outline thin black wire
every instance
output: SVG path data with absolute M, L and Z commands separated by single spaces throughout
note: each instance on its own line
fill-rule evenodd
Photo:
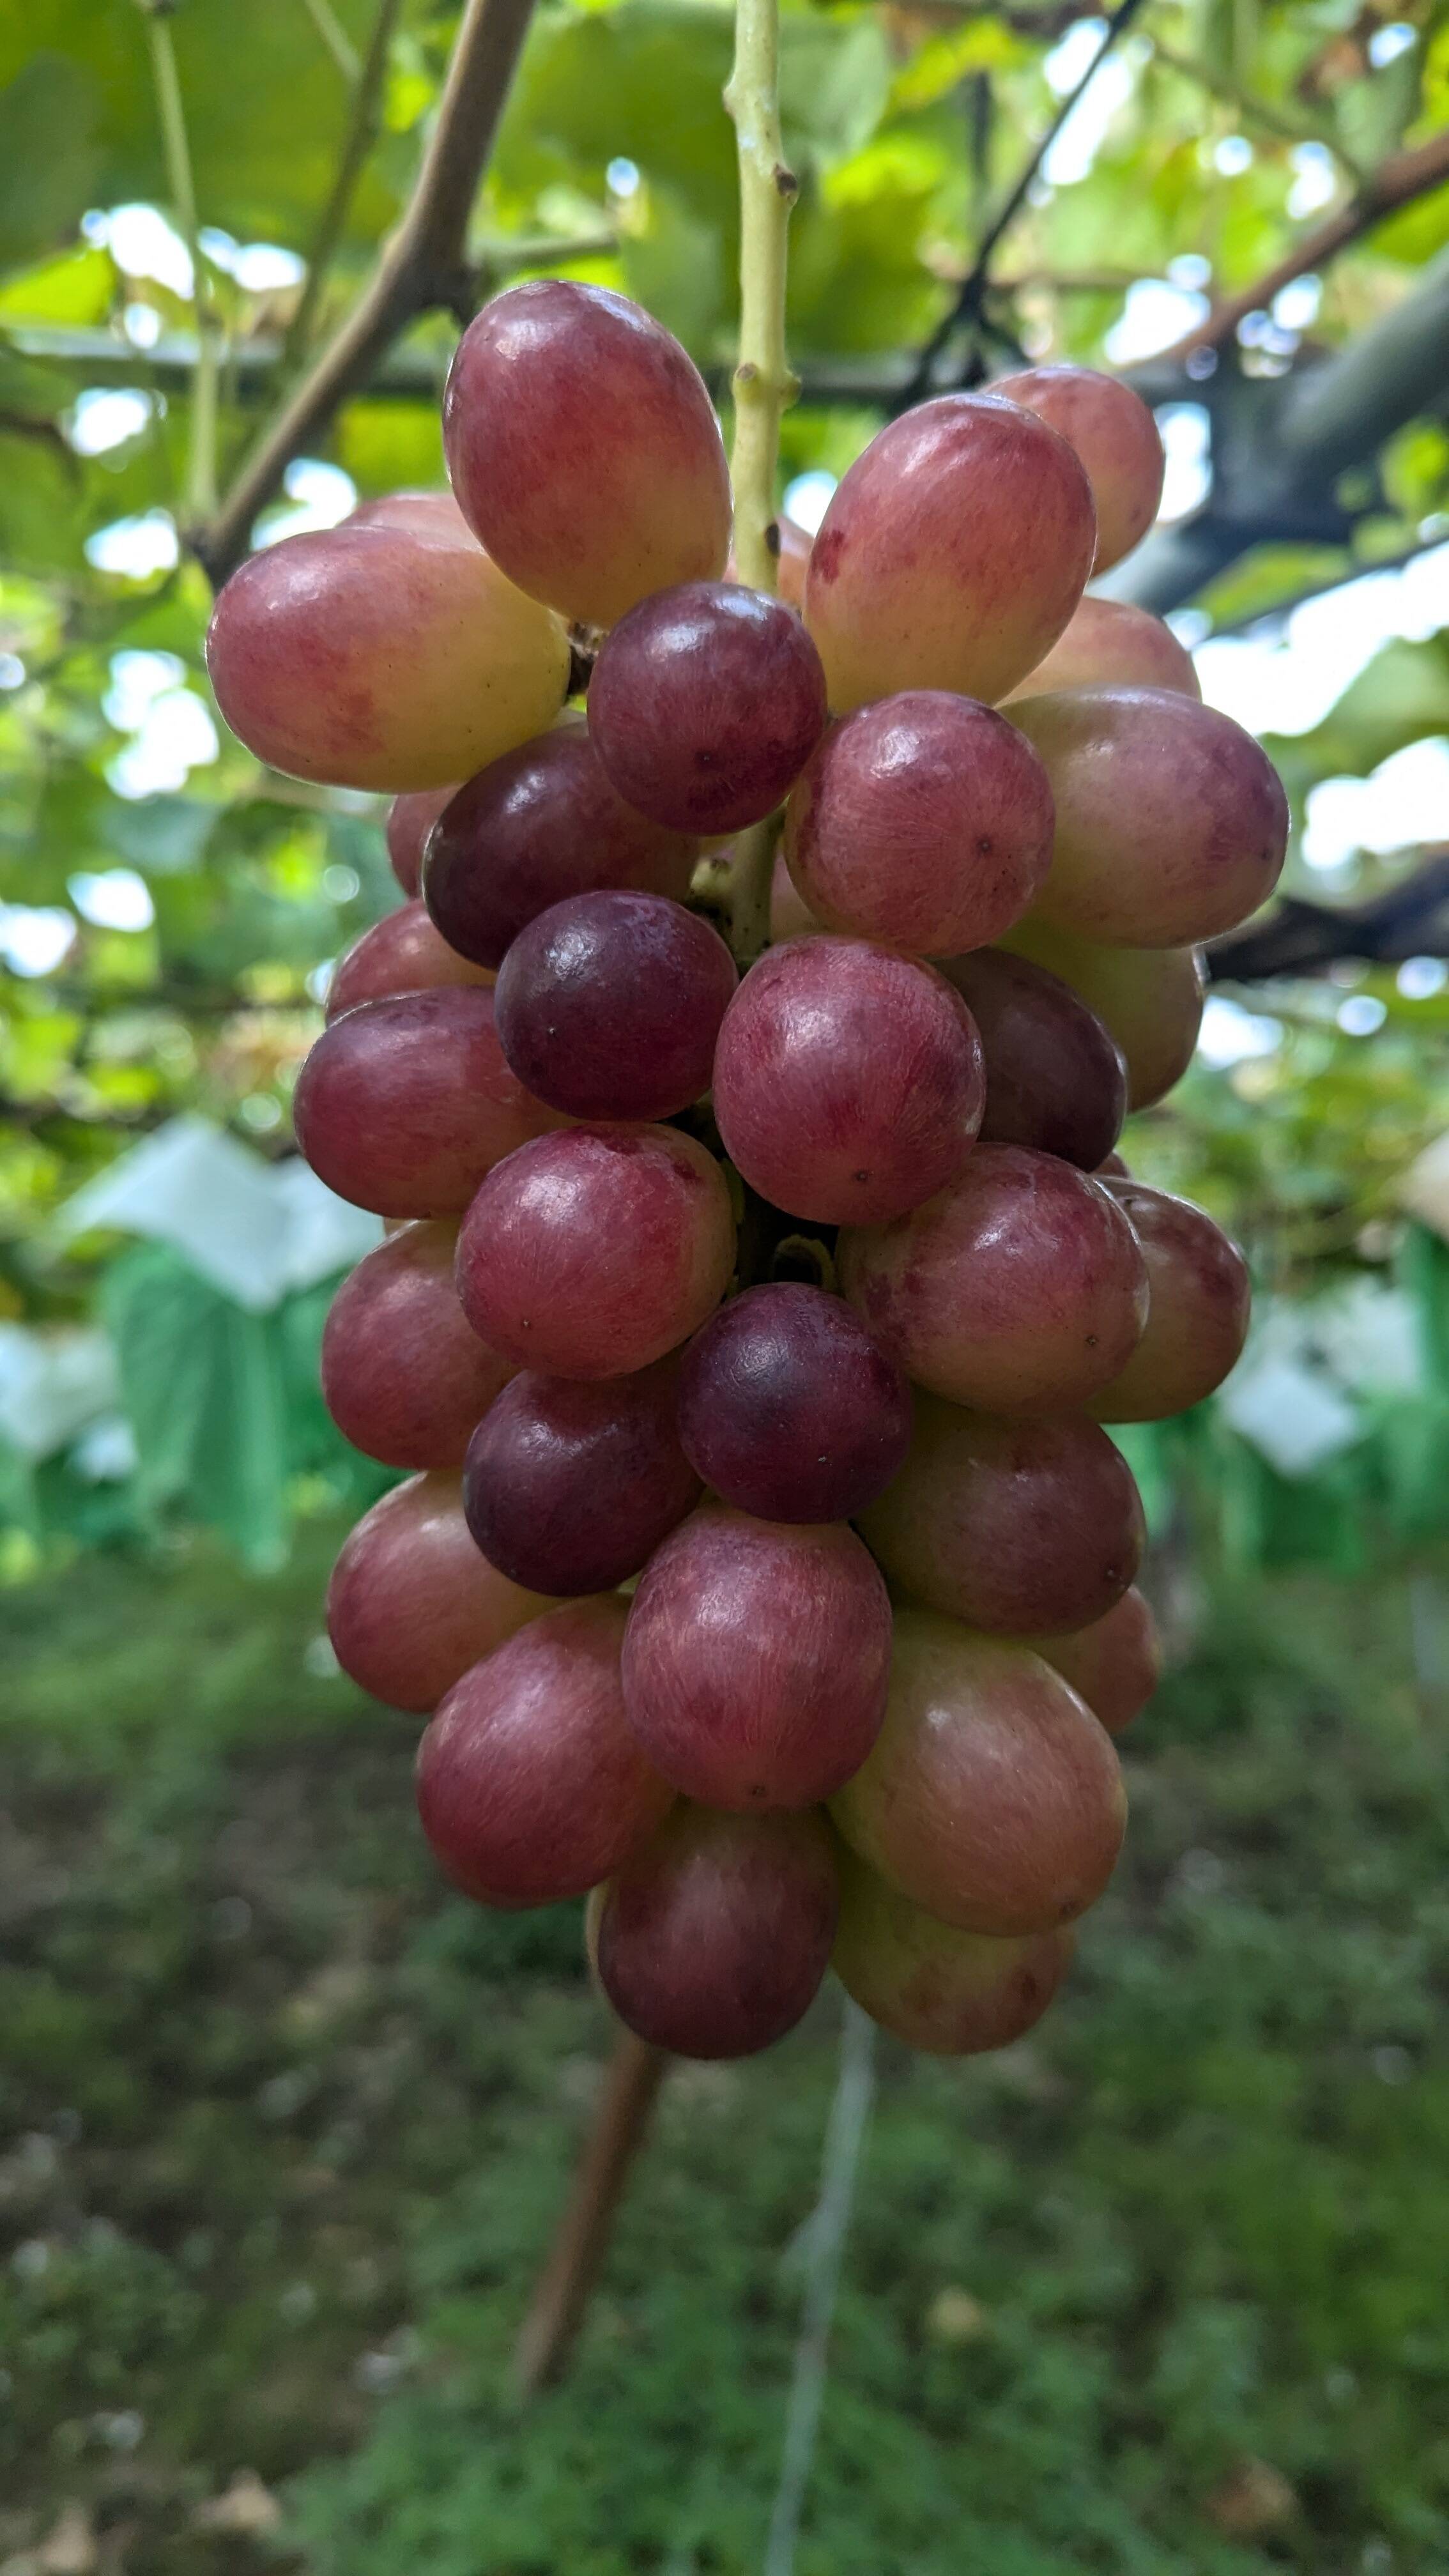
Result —
M 898 409 L 918 402 L 929 389 L 936 361 L 950 338 L 963 324 L 972 324 L 979 331 L 1009 342 L 1009 335 L 989 323 L 984 311 L 991 260 L 1022 208 L 1049 149 L 1115 45 L 1144 7 L 1146 0 L 1120 0 L 1106 25 L 1100 45 L 1079 81 L 1063 98 L 977 248 L 976 256 L 952 306 L 923 346 Z

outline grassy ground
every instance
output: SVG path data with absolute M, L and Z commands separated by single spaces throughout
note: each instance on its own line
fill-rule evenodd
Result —
M 0 1754 L 0 1895 L 7 1961 L 0 2000 L 0 2570 L 7 2576 L 258 2576 L 268 2568 L 337 2576 L 753 2576 L 760 2566 L 800 2297 L 791 2244 L 812 2203 L 839 2018 L 830 1996 L 784 2048 L 743 2069 L 681 2071 L 668 2088 L 568 2384 L 522 2418 L 509 2405 L 505 2360 L 607 2041 L 568 1913 L 490 1922 L 438 1891 L 410 1824 L 411 1725 L 364 1706 L 316 1651 L 322 1531 L 283 1578 L 255 1583 L 198 1549 L 163 1570 L 99 1558 L 0 1600 L 6 1671 Z M 1287 1585 L 1221 1602 L 1131 1749 L 1132 1857 L 1085 1939 L 1075 1984 L 1039 2035 L 994 2061 L 954 2068 L 885 2051 L 847 2262 L 798 2576 L 1242 2576 L 1276 2566 L 1336 2576 L 1441 2576 L 1449 2567 L 1449 1786 L 1449 1715 L 1414 1680 L 1405 1594 Z

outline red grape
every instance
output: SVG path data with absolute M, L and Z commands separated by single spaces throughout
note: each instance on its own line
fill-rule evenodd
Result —
M 967 1003 L 982 1039 L 986 1077 L 986 1103 L 980 1141 L 1014 1144 L 1051 1154 L 1096 1173 L 1119 1135 L 1126 1111 L 1127 1075 L 1124 1055 L 1106 1029 L 1069 986 L 1043 968 L 1003 950 L 983 950 L 942 962 L 941 970 Z
M 799 2022 L 823 1980 L 836 1928 L 838 1901 L 833 1839 L 818 1813 L 731 1815 L 681 1805 L 657 1836 L 621 1870 L 604 1893 L 595 1933 L 598 1977 L 616 2013 L 639 2037 L 681 2056 L 705 2059 L 737 2058 L 766 2048 Z
M 1125 1822 L 1125 1798 L 1112 1741 L 1082 1701 L 1040 1657 L 1015 1642 L 975 1635 L 952 1620 L 918 1610 L 898 1613 L 887 1715 L 871 1756 L 831 1804 L 837 1827 L 865 1863 L 915 1905 L 958 1929 L 1003 1938 L 1046 1933 L 1074 1920 L 1102 1893 L 1118 1856 Z
M 1122 1455 L 1097 1425 L 1077 1415 L 1023 1420 L 966 1412 L 929 1397 L 919 1397 L 913 1443 L 905 1466 L 882 1496 L 859 1516 L 861 1530 L 885 1572 L 900 1589 L 980 1629 L 1019 1637 L 1077 1630 L 1106 1614 L 1137 1574 L 1145 1538 L 1136 1484 Z
M 958 1929 L 932 1916 L 897 1891 L 842 1843 L 836 1853 L 842 1908 L 831 1965 L 853 1999 L 879 2024 L 910 2046 L 933 2054 L 959 2056 L 1002 2048 L 1024 2035 L 1043 2015 L 1070 1963 L 1072 1932 L 1056 1930 L 1004 1939 Z
M 1134 1585 L 1100 1618 L 1078 1631 L 1056 1636 L 1024 1640 L 1065 1678 L 1112 1736 L 1120 1735 L 1146 1705 L 1161 1678 L 1162 1655 L 1153 1613 L 1143 1595 Z
M 1028 696 L 1098 685 L 1130 685 L 1162 688 L 1199 700 L 1201 692 L 1192 658 L 1166 623 L 1134 604 L 1084 595 L 1063 633 L 1042 662 L 1010 694 L 1007 705 Z
M 485 1904 L 530 1907 L 584 1894 L 647 1844 L 669 1813 L 674 1794 L 650 1767 L 626 1721 L 620 1683 L 620 1651 L 627 1605 L 611 1596 L 553 1608 L 472 1666 L 448 1692 L 421 1738 L 415 1784 L 423 1830 L 443 1870 L 464 1893 Z
M 848 1232 L 837 1247 L 840 1287 L 916 1382 L 957 1402 L 1003 1412 L 1048 1410 L 1083 1402 L 1116 1379 L 1143 1334 L 1148 1304 L 1146 1267 L 1132 1228 L 1105 1185 L 1051 1155 L 1004 1144 L 978 1146 L 959 1178 L 928 1203 L 887 1226 Z
M 784 853 L 782 849 L 776 851 L 773 863 L 769 928 L 771 944 L 778 945 L 788 940 L 822 931 L 823 926 L 811 912 L 796 888 L 789 872 Z
M 609 627 L 644 595 L 680 581 L 717 578 L 725 565 L 733 506 L 721 434 L 704 383 L 682 347 L 643 308 L 607 288 L 551 279 L 516 286 L 495 297 L 469 325 L 455 354 L 444 399 L 444 442 L 452 484 L 466 517 L 496 561 L 521 588 L 574 622 Z
M 496 1005 L 499 1038 L 512 1069 L 535 1095 L 579 1117 L 606 1120 L 659 1120 L 684 1109 L 709 1089 L 717 1031 L 738 979 L 729 949 L 711 925 L 664 896 L 622 890 L 577 895 L 539 915 L 513 940 L 499 972 Z
M 569 639 L 558 621 L 515 588 L 480 549 L 427 543 L 406 528 L 374 524 L 298 534 L 253 555 L 228 581 L 217 600 L 207 640 L 207 664 L 221 713 L 247 747 L 270 766 L 302 778 L 361 789 L 424 790 L 464 777 L 546 725 L 563 701 L 569 673 Z
M 782 1283 L 756 1286 L 725 1305 L 706 1323 L 685 1354 L 680 1377 L 678 1411 L 680 1440 L 704 1481 L 728 1503 L 766 1520 L 811 1524 L 848 1519 L 878 1494 L 903 1463 L 910 1440 L 912 1407 L 904 1374 L 842 1300 L 810 1285 Z
M 1112 687 L 1067 691 L 1020 700 L 1012 715 L 1046 762 L 1057 807 L 1053 864 L 1039 906 L 1045 919 L 1086 939 L 1150 948 L 1178 946 L 1228 931 L 1260 907 L 1274 890 L 1285 856 L 1289 816 L 1282 784 L 1260 745 L 1228 716 L 1166 689 Z
M 522 1142 L 560 1124 L 557 1114 L 529 1096 L 507 1066 L 497 1041 L 491 990 L 440 988 L 362 1004 L 330 1023 L 307 1056 L 297 1083 L 293 1114 L 299 1147 L 318 1176 L 340 1196 L 391 1218 L 456 1213 L 466 1207 L 487 1171 Z
M 1204 1400 L 1223 1382 L 1241 1354 L 1249 1324 L 1250 1280 L 1242 1254 L 1206 1213 L 1189 1202 L 1127 1178 L 1105 1184 L 1134 1227 L 1145 1256 L 1151 1301 L 1144 1335 L 1120 1373 L 1094 1396 L 1091 1408 L 1103 1421 L 1122 1422 L 1160 1419 L 1177 1414 Z
M 326 1016 L 329 1021 L 361 1003 L 451 985 L 468 986 L 491 985 L 493 974 L 450 949 L 432 924 L 421 901 L 403 905 L 367 930 L 336 964 L 326 995 Z
M 1030 410 L 1065 438 L 1080 458 L 1091 485 L 1097 520 L 1097 544 L 1092 570 L 1102 573 L 1135 547 L 1156 518 L 1164 480 L 1165 456 L 1156 421 L 1143 399 L 1121 379 L 1079 366 L 1058 364 L 995 379 L 990 390 Z
M 517 1377 L 475 1430 L 467 1454 L 463 1493 L 470 1527 L 482 1552 L 514 1580 L 561 1597 L 608 1590 L 639 1570 L 653 1550 L 699 1499 L 701 1483 L 680 1446 L 675 1424 L 676 1363 L 669 1359 L 629 1376 L 591 1382 L 527 1372 Z
M 786 811 L 785 844 L 788 866 L 802 900 L 824 925 L 937 956 L 972 949 L 995 938 L 1024 912 L 1046 879 L 1052 851 L 1053 806 L 1045 769 L 1024 737 L 996 711 L 948 691 L 917 689 L 863 705 L 830 730 L 797 783 Z
M 459 1476 L 432 1473 L 413 1477 L 384 1495 L 353 1528 L 337 1560 L 327 1595 L 327 1627 L 340 1665 L 361 1688 L 396 1708 L 421 1713 L 432 1710 L 461 1674 L 552 1603 L 514 1584 L 481 1558 L 466 1524 Z
M 455 784 L 401 795 L 393 799 L 386 822 L 386 840 L 392 871 L 407 898 L 416 899 L 420 893 L 424 847 L 433 825 L 457 791 Z
M 420 1469 L 461 1466 L 471 1435 L 512 1373 L 510 1364 L 488 1349 L 464 1319 L 453 1278 L 456 1224 L 436 1221 L 409 1224 L 370 1251 L 337 1291 L 328 1314 L 321 1347 L 321 1383 L 327 1407 L 346 1438 L 365 1454 L 392 1466 Z
M 697 846 L 693 839 L 662 830 L 629 807 L 609 783 L 583 722 L 573 716 L 491 764 L 459 789 L 430 832 L 421 887 L 430 912 L 450 946 L 485 965 L 497 968 L 513 939 L 537 915 L 570 896 L 622 885 L 681 898 L 688 892 Z
M 766 1523 L 709 1503 L 676 1529 L 649 1560 L 634 1596 L 624 1650 L 624 1688 L 629 1718 L 652 1761 L 685 1795 L 731 1810 L 803 1806 L 817 1802 L 848 1778 L 867 1753 L 881 1721 L 890 1653 L 891 1616 L 885 1585 L 862 1542 L 844 1525 L 805 1528 Z
M 720 1168 L 699 1143 L 672 1128 L 579 1127 L 523 1147 L 484 1181 L 465 1218 L 459 1242 L 457 1281 L 465 1310 L 483 1338 L 520 1365 L 577 1378 L 605 1378 L 643 1368 L 689 1336 L 720 1300 L 733 1267 L 735 1232 L 729 1193 Z
M 805 618 L 824 661 L 832 708 L 842 714 L 870 700 L 909 688 L 952 689 L 990 704 L 1039 663 L 1069 621 L 1090 570 L 1097 535 L 1090 486 L 1074 450 L 1039 418 L 990 394 L 952 394 L 921 404 L 880 431 L 839 484 L 814 542 L 805 584 Z
M 743 829 L 766 816 L 787 793 L 820 738 L 827 715 L 824 674 L 814 645 L 795 611 L 763 593 L 737 584 L 692 582 L 655 593 L 630 610 L 604 641 L 589 686 L 589 726 L 599 759 L 619 794 L 657 824 L 675 831 L 719 835 Z
M 440 489 L 409 489 L 378 496 L 361 503 L 348 517 L 349 526 L 376 525 L 406 529 L 418 540 L 436 545 L 476 547 L 477 540 L 451 491 Z
M 1053 927 L 1033 913 L 1005 935 L 1001 945 L 1044 966 L 1072 988 L 1104 1024 L 1121 1049 L 1128 1065 L 1128 1110 L 1151 1107 L 1175 1086 L 1193 1056 L 1203 1009 L 1205 978 L 1201 952 L 1192 948 L 1143 950 L 1102 946 Z
M 879 1222 L 914 1207 L 950 1182 L 966 1165 L 983 1110 L 984 1080 L 979 1037 L 961 999 L 933 969 L 875 944 L 814 936 L 771 950 L 749 971 L 725 1014 L 715 1058 L 714 1109 L 726 1150 L 748 1183 L 777 1208 L 818 1223 Z

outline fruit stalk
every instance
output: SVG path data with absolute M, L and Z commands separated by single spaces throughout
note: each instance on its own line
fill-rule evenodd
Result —
M 737 0 L 735 59 L 724 102 L 737 131 L 741 218 L 739 359 L 733 378 L 735 425 L 732 458 L 735 566 L 740 580 L 770 594 L 776 590 L 779 543 L 775 490 L 782 414 L 797 398 L 800 384 L 788 366 L 785 343 L 785 296 L 788 223 L 799 185 L 784 156 L 778 101 L 779 0 Z M 733 880 L 732 946 L 743 963 L 766 945 L 774 833 L 770 822 L 753 826 L 738 844 Z
M 611 2230 L 630 2164 L 642 2141 L 667 2062 L 666 2054 L 625 2031 L 619 2037 L 570 2195 L 514 2351 L 514 2376 L 520 2395 L 531 2397 L 559 2376 L 576 2334 Z

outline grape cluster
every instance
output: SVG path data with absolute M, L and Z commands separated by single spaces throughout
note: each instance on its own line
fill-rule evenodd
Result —
M 1083 591 L 1153 520 L 1163 460 L 1152 416 L 1124 386 L 1072 367 L 927 401 L 883 429 L 841 482 L 814 541 L 782 524 L 778 599 L 730 578 L 731 492 L 716 416 L 687 354 L 642 310 L 607 290 L 547 281 L 500 294 L 463 335 L 444 403 L 451 494 L 398 494 L 252 557 L 218 599 L 209 660 L 222 711 L 260 758 L 304 778 L 394 793 L 387 842 L 406 901 L 345 957 L 296 1093 L 297 1141 L 322 1180 L 389 1226 L 335 1299 L 322 1351 L 326 1401 L 362 1452 L 410 1473 L 352 1531 L 330 1587 L 330 1631 L 343 1668 L 386 1702 L 429 1716 L 416 1771 L 422 1825 L 446 1873 L 485 1905 L 532 1906 L 586 1893 L 594 1970 L 622 2019 L 653 2043 L 705 2058 L 761 2049 L 799 2019 L 832 1961 L 852 1996 L 912 2045 L 949 2054 L 1002 2045 L 1041 2014 L 1117 1857 L 1125 1812 L 1115 1744 L 1157 1675 L 1136 1487 L 1104 1424 L 1153 1419 L 1201 1401 L 1234 1364 L 1247 1324 L 1243 1260 L 1202 1211 L 1135 1181 L 1114 1151 L 1126 1109 L 1160 1100 L 1189 1060 L 1202 1004 L 1198 943 L 1251 914 L 1277 880 L 1288 822 L 1280 783 L 1251 737 L 1199 701 L 1190 661 L 1158 620 Z M 769 947 L 741 974 L 708 909 L 748 834 L 784 807 Z

